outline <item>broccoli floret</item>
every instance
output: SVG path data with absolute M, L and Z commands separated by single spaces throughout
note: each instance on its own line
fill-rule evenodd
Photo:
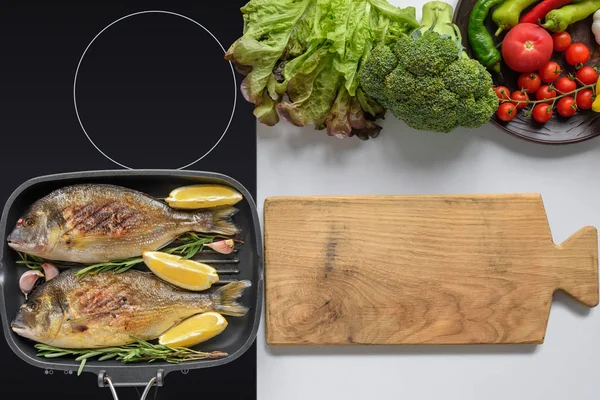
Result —
M 476 99 L 472 94 L 466 98 L 463 98 L 463 102 L 460 103 L 458 115 L 460 116 L 459 122 L 460 126 L 468 128 L 476 128 L 481 126 L 488 122 L 497 109 L 499 104 L 498 99 L 494 91 L 491 87 L 488 90 L 488 94 Z
M 384 97 L 385 84 L 385 80 L 380 77 L 385 76 L 394 71 L 398 63 L 396 56 L 393 53 L 391 49 L 383 45 L 379 45 L 373 49 L 367 60 L 361 69 L 359 79 L 360 77 L 361 86 L 365 92 L 371 94 L 372 97 L 379 98 Z
M 379 103 L 412 128 L 440 132 L 449 132 L 458 127 L 476 128 L 488 122 L 498 107 L 498 100 L 492 88 L 492 78 L 488 71 L 477 61 L 469 58 L 461 49 L 460 42 L 455 29 L 450 30 L 453 8 L 435 1 L 424 5 L 423 12 L 433 24 L 429 28 L 424 26 L 418 30 L 416 34 L 401 36 L 393 47 L 383 46 L 376 48 L 360 71 L 362 89 Z M 435 24 L 441 24 L 444 29 L 436 28 Z
M 447 133 L 451 131 L 455 128 L 457 123 L 455 115 L 452 113 L 440 112 L 431 112 L 426 116 L 421 114 L 415 113 L 415 108 L 418 107 L 417 101 L 412 100 L 407 102 L 397 102 L 392 105 L 391 110 L 395 117 L 404 121 L 409 126 L 416 129 L 420 129 L 426 119 L 427 130 L 444 133 Z
M 396 100 L 403 100 L 412 96 L 416 90 L 415 85 L 415 80 L 407 72 L 404 68 L 398 66 L 395 70 L 385 77 L 384 84 L 383 97 Z
M 491 76 L 482 64 L 474 60 L 473 61 L 477 64 L 480 71 L 480 78 L 476 81 L 478 84 L 473 92 L 475 98 L 483 97 L 489 95 L 490 89 L 494 84 Z
M 397 42 L 394 51 L 398 58 L 398 63 L 410 72 L 418 76 L 429 74 L 439 74 L 446 69 L 449 64 L 458 59 L 459 50 L 454 42 L 450 40 L 440 40 L 440 35 L 432 31 L 427 31 L 415 40 L 406 36 Z
M 480 79 L 480 71 L 474 64 L 479 64 L 477 61 L 464 59 L 461 59 L 451 64 L 450 64 L 443 74 L 443 78 L 447 88 L 460 96 L 467 96 L 473 93 L 478 87 L 478 83 Z
M 462 96 L 466 96 L 473 94 L 476 99 L 485 95 L 493 85 L 492 77 L 486 70 L 481 63 L 475 60 L 467 58 L 463 58 L 451 64 L 443 74 L 446 85 L 448 89 Z
M 448 66 L 459 58 L 459 50 L 453 40 L 441 39 L 438 33 L 431 31 L 427 31 L 416 41 L 416 45 L 408 56 L 412 61 L 411 69 L 407 68 L 414 74 L 419 75 L 429 74 L 436 75 L 441 74 Z

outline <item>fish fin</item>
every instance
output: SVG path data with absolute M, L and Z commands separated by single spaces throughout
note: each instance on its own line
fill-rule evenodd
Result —
M 109 243 L 113 242 L 117 244 L 120 238 L 116 238 L 101 234 L 89 234 L 73 237 L 67 237 L 63 239 L 65 243 L 69 248 L 76 249 L 86 249 L 92 245 L 96 245 L 100 242 L 105 243 Z
M 89 324 L 95 320 L 111 315 L 111 312 L 98 312 L 100 313 L 89 314 L 75 318 L 71 318 L 67 319 L 67 321 L 73 330 L 79 332 L 83 332 L 87 330 Z
M 232 282 L 216 290 L 213 295 L 215 304 L 215 310 L 220 312 L 225 315 L 232 316 L 243 316 L 248 312 L 248 308 L 238 303 L 236 299 L 240 297 L 245 289 L 251 286 L 251 282 L 247 280 Z
M 232 220 L 233 215 L 235 215 L 238 211 L 238 209 L 234 207 L 223 207 L 213 211 L 211 232 L 228 236 L 236 235 L 241 231 L 237 226 Z M 204 213 L 204 211 L 200 213 Z

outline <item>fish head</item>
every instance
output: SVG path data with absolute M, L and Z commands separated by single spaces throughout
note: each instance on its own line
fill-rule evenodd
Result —
M 20 336 L 42 343 L 51 343 L 57 335 L 60 329 L 64 316 L 63 310 L 58 299 L 43 288 L 44 285 L 39 288 L 42 292 L 37 292 L 24 304 L 20 308 L 16 316 L 11 323 L 11 329 Z
M 58 241 L 58 226 L 55 220 L 51 218 L 49 213 L 42 209 L 33 209 L 17 221 L 16 225 L 7 238 L 8 244 L 11 248 L 24 253 L 41 257 L 47 257 Z

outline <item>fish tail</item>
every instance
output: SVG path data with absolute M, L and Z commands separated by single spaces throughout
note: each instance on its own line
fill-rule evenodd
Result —
M 242 294 L 245 289 L 251 286 L 251 282 L 247 280 L 243 280 L 241 281 L 236 281 L 228 284 L 216 290 L 213 295 L 213 300 L 215 305 L 214 310 L 222 313 L 222 314 L 230 316 L 243 316 L 247 313 L 248 308 L 240 304 L 236 301 Z
M 209 230 L 214 233 L 229 236 L 237 235 L 240 231 L 236 224 L 232 221 L 232 217 L 238 212 L 238 209 L 234 207 L 222 207 L 224 208 L 217 209 L 212 212 L 212 225 Z

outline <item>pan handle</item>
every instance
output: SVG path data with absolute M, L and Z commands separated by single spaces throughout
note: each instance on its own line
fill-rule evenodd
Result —
M 115 384 L 107 373 L 103 369 L 98 375 L 98 382 L 99 386 L 103 387 L 108 386 L 110 390 L 114 400 L 119 400 L 115 387 Z M 152 386 L 156 385 L 158 391 L 158 387 L 162 385 L 164 377 L 163 370 L 158 370 L 156 376 L 152 377 L 146 385 L 141 397 L 140 400 L 145 400 L 152 387 Z

